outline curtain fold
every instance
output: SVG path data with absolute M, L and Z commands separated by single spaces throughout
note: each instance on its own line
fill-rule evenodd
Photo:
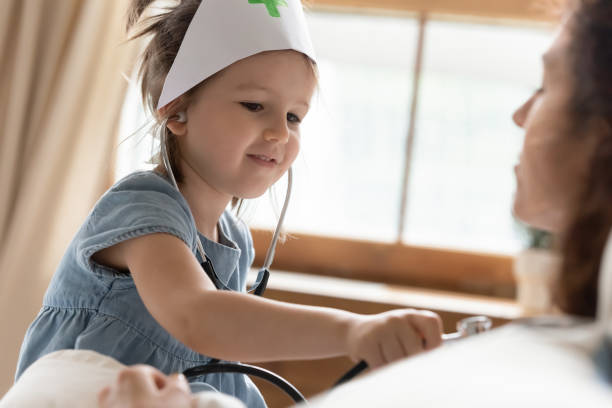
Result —
M 90 0 L 1 0 L 0 5 L 0 325 L 0 395 L 4 394 L 12 384 L 19 348 L 27 327 L 41 306 L 44 291 L 68 243 L 101 193 L 108 187 L 120 113 L 127 85 L 121 74 L 131 72 L 136 58 L 139 42 L 125 43 L 124 25 L 127 2 Z

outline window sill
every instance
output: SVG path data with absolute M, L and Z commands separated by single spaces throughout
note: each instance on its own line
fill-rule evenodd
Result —
M 515 291 L 515 283 L 513 275 L 513 258 L 509 256 L 461 251 L 439 248 L 420 247 L 396 243 L 383 243 L 292 233 L 289 239 L 277 247 L 274 260 L 275 269 L 315 275 L 396 285 L 400 287 L 410 287 L 487 296 L 498 298 L 514 299 Z M 251 229 L 256 254 L 253 266 L 262 266 L 272 235 L 272 231 Z
M 407 286 L 369 282 L 299 273 L 272 270 L 266 295 L 272 298 L 299 303 L 313 303 L 327 305 L 329 301 L 325 302 L 324 298 L 337 300 L 331 306 L 344 305 L 348 308 L 355 303 L 380 305 L 383 309 L 398 308 L 414 308 L 432 310 L 442 314 L 473 315 L 486 315 L 500 323 L 506 322 L 520 317 L 524 314 L 518 304 L 513 300 L 487 296 L 467 294 L 445 291 L 416 288 Z M 251 269 L 249 276 L 249 287 L 253 283 L 257 274 L 257 269 Z

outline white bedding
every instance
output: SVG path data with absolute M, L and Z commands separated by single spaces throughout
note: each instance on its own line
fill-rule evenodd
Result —
M 592 327 L 557 329 L 540 329 L 514 324 L 446 346 L 432 352 L 399 362 L 387 368 L 355 380 L 312 400 L 310 406 L 314 408 L 339 407 L 408 407 L 412 408 L 433 407 L 487 407 L 506 408 L 527 407 L 612 408 L 612 385 L 606 384 L 598 375 L 585 344 L 591 344 Z

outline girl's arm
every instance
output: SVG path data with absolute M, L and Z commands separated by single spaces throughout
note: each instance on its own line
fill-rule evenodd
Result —
M 441 325 L 439 317 L 433 313 L 410 310 L 397 310 L 378 315 L 360 315 L 335 309 L 290 304 L 236 292 L 218 291 L 207 276 L 190 250 L 180 239 L 168 234 L 152 234 L 122 242 L 95 255 L 97 261 L 119 269 L 129 269 L 144 304 L 155 319 L 176 338 L 197 352 L 223 360 L 253 362 L 279 360 L 323 358 L 347 354 L 355 360 L 365 359 L 373 367 L 440 345 Z

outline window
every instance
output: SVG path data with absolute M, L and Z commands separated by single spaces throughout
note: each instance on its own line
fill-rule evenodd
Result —
M 416 21 L 397 18 L 323 13 L 312 13 L 307 16 L 319 62 L 320 78 L 320 90 L 302 127 L 302 150 L 294 166 L 295 173 L 294 192 L 286 223 L 287 230 L 312 234 L 387 241 L 393 242 L 396 238 L 404 161 L 403 145 L 407 130 L 412 87 L 412 75 L 418 26 Z M 258 200 L 256 212 L 248 217 L 256 227 L 274 227 L 277 218 L 270 209 L 269 198 L 265 196 Z M 277 202 L 283 202 L 285 186 L 278 188 Z
M 501 278 L 505 295 L 512 280 L 509 255 L 522 245 L 511 214 L 511 205 L 514 188 L 513 168 L 522 142 L 522 132 L 511 122 L 511 113 L 540 85 L 540 57 L 552 39 L 552 29 L 548 24 L 486 21 L 469 18 L 432 17 L 425 20 L 414 14 L 396 16 L 315 10 L 308 12 L 307 19 L 318 58 L 321 82 L 310 112 L 302 124 L 302 150 L 295 164 L 294 190 L 285 225 L 285 230 L 308 236 L 308 246 L 316 237 L 350 255 L 356 250 L 349 240 L 373 241 L 371 253 L 390 250 L 389 276 L 403 275 L 404 259 L 429 259 L 427 266 L 411 266 L 420 280 L 440 269 L 449 276 L 474 270 L 471 281 L 458 286 L 478 285 L 487 273 Z M 254 229 L 273 229 L 283 201 L 286 185 L 282 179 L 270 194 L 251 201 L 242 216 Z M 148 139 L 138 135 L 121 144 L 118 152 L 117 179 L 144 164 L 155 150 Z M 132 87 L 126 99 L 121 140 L 144 123 L 136 87 Z M 335 265 L 311 267 L 325 273 L 347 262 L 335 260 Z M 420 245 L 439 249 L 435 250 L 419 250 Z M 369 266 L 365 264 L 361 278 L 367 275 Z M 491 256 L 472 252 L 487 252 L 499 255 Z M 290 254 L 293 259 L 303 259 L 297 254 Z M 448 268 L 460 263 L 454 272 Z
M 407 220 L 402 237 L 403 241 L 412 244 L 446 247 L 492 252 L 512 253 L 521 247 L 520 237 L 511 214 L 511 207 L 515 185 L 513 168 L 517 161 L 522 142 L 522 131 L 511 121 L 511 114 L 539 87 L 541 71 L 541 55 L 551 41 L 550 31 L 539 29 L 437 21 L 430 21 L 426 27 L 422 81 L 419 91 L 418 110 L 413 154 L 411 158 L 407 206 Z
M 439 247 L 509 254 L 521 247 L 521 238 L 511 214 L 511 205 L 514 188 L 513 166 L 517 159 L 522 141 L 521 132 L 511 121 L 511 113 L 540 85 L 540 56 L 551 39 L 550 29 L 434 20 L 426 21 L 411 154 L 407 154 L 412 92 L 419 31 L 417 19 L 326 13 L 308 14 L 321 72 L 320 94 L 304 123 L 301 156 L 295 165 L 296 177 L 293 199 L 286 221 L 286 229 L 292 232 Z M 253 226 L 273 229 L 276 218 L 264 196 L 250 219 Z M 278 189 L 276 201 L 282 202 L 285 186 Z M 407 191 L 405 208 L 400 208 L 403 188 Z M 403 177 L 406 168 L 409 176 L 405 187 Z M 406 224 L 399 225 L 402 211 Z

